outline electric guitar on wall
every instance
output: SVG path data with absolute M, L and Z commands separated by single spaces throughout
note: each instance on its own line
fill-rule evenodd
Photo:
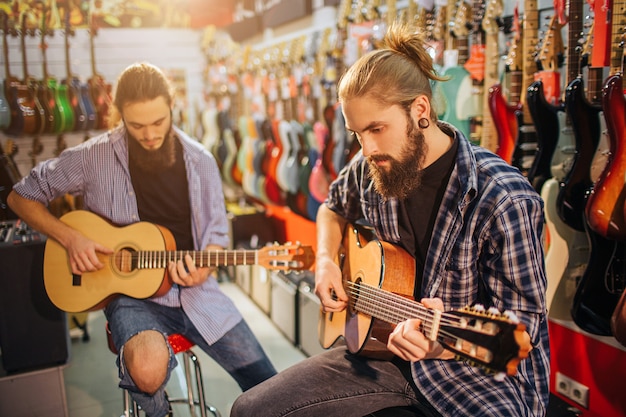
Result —
M 522 48 L 524 60 L 523 59 L 521 86 L 522 93 L 520 97 L 520 110 L 516 112 L 518 129 L 516 136 L 515 147 L 512 158 L 511 164 L 519 169 L 524 175 L 528 174 L 534 160 L 537 148 L 536 132 L 528 106 L 526 104 L 526 96 L 525 91 L 534 82 L 534 74 L 537 70 L 537 66 L 533 56 L 534 51 L 537 49 L 538 37 L 539 14 L 537 6 L 537 0 L 524 0 L 524 15 L 522 31 L 523 48 Z
M 480 142 L 481 146 L 494 152 L 498 149 L 497 133 L 489 106 L 489 88 L 498 83 L 498 61 L 499 57 L 498 48 L 498 35 L 500 27 L 498 21 L 503 12 L 503 4 L 502 0 L 488 0 L 486 6 L 484 17 L 481 24 L 485 34 L 485 68 L 483 84 L 482 105 L 482 121 Z
M 199 267 L 212 267 L 238 265 L 260 265 L 268 269 L 297 271 L 310 268 L 314 260 L 312 247 L 298 244 L 275 245 L 256 250 L 234 250 L 176 251 L 173 235 L 166 228 L 147 222 L 140 222 L 121 227 L 114 226 L 94 213 L 81 210 L 74 210 L 62 216 L 60 220 L 92 239 L 115 250 L 112 255 L 98 255 L 105 266 L 102 270 L 77 275 L 72 274 L 66 250 L 52 238 L 46 241 L 43 271 L 45 288 L 50 299 L 60 309 L 67 312 L 77 312 L 101 309 L 116 295 L 123 294 L 137 298 L 146 298 L 163 295 L 172 287 L 166 269 L 168 263 L 183 259 L 188 253 Z
M 611 152 L 607 164 L 589 195 L 585 209 L 586 223 L 592 250 L 590 260 L 586 271 L 576 289 L 571 309 L 571 316 L 577 325 L 590 333 L 607 336 L 611 334 L 610 320 L 626 284 L 626 234 L 624 204 L 625 199 L 626 151 L 624 147 L 626 128 L 625 122 L 626 106 L 623 91 L 622 76 L 624 52 L 622 38 L 626 24 L 626 0 L 614 0 L 612 8 L 612 38 L 610 68 L 610 74 L 605 83 L 602 95 L 602 105 L 607 127 Z
M 548 30 L 544 36 L 540 55 L 542 59 L 542 70 L 536 76 L 541 79 L 532 82 L 527 91 L 527 103 L 535 128 L 535 132 L 537 146 L 535 156 L 527 175 L 529 180 L 537 192 L 541 192 L 542 187 L 546 180 L 552 177 L 551 162 L 559 141 L 565 141 L 560 136 L 561 130 L 559 125 L 558 114 L 564 112 L 564 108 L 561 103 L 555 104 L 547 101 L 545 88 L 546 84 L 541 76 L 554 79 L 557 85 L 552 87 L 558 91 L 559 87 L 557 80 L 559 79 L 558 52 L 562 48 L 560 31 L 562 26 L 559 22 L 555 13 L 551 19 Z M 577 63 L 575 46 L 572 50 L 568 49 L 568 62 Z M 576 42 L 577 37 L 573 35 L 571 41 Z M 574 22 L 569 21 L 570 28 Z M 573 146 L 573 136 L 570 142 Z M 573 73 L 576 73 L 576 66 Z M 578 15 L 573 17 L 582 17 Z
M 518 130 L 518 120 L 517 115 L 522 109 L 521 97 L 522 83 L 523 54 L 522 49 L 522 33 L 518 31 L 513 35 L 512 44 L 506 57 L 506 70 L 509 81 L 509 96 L 508 103 L 503 94 L 503 86 L 499 83 L 490 86 L 487 93 L 489 108 L 497 135 L 497 148 L 496 153 L 507 163 L 512 164 Z M 513 19 L 518 19 L 517 13 Z
M 601 98 L 604 67 L 609 65 L 608 61 L 595 66 L 593 62 L 588 66 L 586 89 L 582 76 L 577 77 L 567 86 L 565 94 L 565 107 L 572 125 L 575 139 L 576 149 L 570 170 L 560 184 L 557 202 L 559 217 L 571 227 L 579 231 L 585 231 L 584 225 L 586 221 L 584 213 L 588 195 L 598 177 L 592 175 L 592 166 L 594 162 L 594 155 L 598 152 L 603 153 L 603 149 L 608 147 L 608 140 L 604 133 L 605 129 L 604 116 L 602 115 Z M 606 23 L 601 19 L 596 19 L 589 33 L 581 55 L 591 57 L 591 40 L 596 27 Z M 594 41 L 594 48 L 610 48 Z M 600 172 L 605 168 L 601 167 Z M 595 158 L 597 163 L 599 158 Z
M 359 229 L 349 225 L 344 233 L 342 252 L 338 260 L 343 276 L 346 290 L 350 297 L 349 306 L 342 312 L 322 313 L 319 324 L 320 343 L 325 348 L 332 346 L 341 336 L 345 339 L 348 350 L 352 353 L 383 359 L 390 359 L 393 355 L 386 348 L 388 337 L 395 324 L 407 319 L 418 318 L 422 320 L 422 331 L 426 337 L 441 344 L 443 348 L 456 354 L 461 359 L 492 372 L 515 375 L 520 361 L 527 357 L 531 347 L 529 342 L 521 339 L 526 327 L 511 314 L 476 308 L 467 308 L 445 312 L 429 309 L 412 299 L 415 267 L 413 258 L 397 246 L 373 239 L 368 241 Z

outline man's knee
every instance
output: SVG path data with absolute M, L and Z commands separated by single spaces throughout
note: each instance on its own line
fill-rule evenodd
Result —
M 132 379 L 139 390 L 152 395 L 164 384 L 167 374 L 169 359 L 169 351 L 165 337 L 160 332 L 149 330 L 137 334 L 129 339 L 124 347 L 124 362 L 127 370 Z

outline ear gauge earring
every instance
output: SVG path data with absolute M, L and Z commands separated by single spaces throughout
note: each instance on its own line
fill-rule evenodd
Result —
M 420 118 L 418 121 L 418 125 L 421 129 L 425 129 L 429 127 L 430 123 L 430 121 L 426 118 Z

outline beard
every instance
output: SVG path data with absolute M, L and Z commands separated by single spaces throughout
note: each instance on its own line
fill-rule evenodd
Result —
M 426 146 L 423 133 L 416 125 L 412 118 L 408 116 L 407 121 L 407 144 L 400 156 L 399 160 L 388 155 L 382 154 L 370 156 L 367 160 L 369 167 L 368 177 L 373 181 L 374 189 L 386 199 L 392 198 L 405 199 L 420 186 L 422 178 L 422 166 L 426 150 Z M 383 161 L 385 160 L 389 161 L 389 167 L 381 167 L 376 164 L 376 161 Z
M 175 143 L 173 132 L 170 124 L 170 128 L 168 129 L 161 147 L 153 150 L 147 150 L 141 146 L 137 138 L 127 132 L 128 138 L 129 158 L 140 170 L 147 172 L 156 172 L 160 171 L 164 168 L 168 168 L 173 166 L 176 160 Z

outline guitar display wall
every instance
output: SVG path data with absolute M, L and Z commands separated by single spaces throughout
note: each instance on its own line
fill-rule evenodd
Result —
M 551 19 L 555 15 L 552 0 L 498 1 L 436 1 L 432 14 L 421 13 L 422 1 L 345 1 L 313 12 L 313 16 L 293 22 L 238 44 L 210 30 L 164 29 L 101 29 L 95 39 L 96 65 L 105 80 L 113 84 L 118 73 L 131 62 L 147 60 L 167 70 L 181 71 L 184 91 L 182 126 L 213 152 L 219 160 L 228 197 L 236 201 L 241 198 L 263 203 L 279 241 L 298 241 L 315 246 L 315 215 L 329 182 L 355 150 L 342 128 L 342 112 L 335 104 L 333 86 L 344 67 L 375 43 L 367 36 L 373 33 L 375 17 L 373 5 L 384 14 L 395 7 L 397 15 L 421 16 L 412 23 L 432 28 L 433 40 L 444 44 L 438 51 L 442 65 L 456 47 L 460 59 L 449 73 L 464 76 L 449 84 L 460 100 L 471 101 L 459 113 L 446 115 L 442 107 L 440 118 L 460 117 L 470 139 L 479 142 L 476 125 L 486 130 L 485 108 L 492 112 L 497 138 L 481 142 L 527 174 L 545 199 L 547 220 L 546 261 L 552 354 L 552 392 L 557 371 L 590 388 L 588 408 L 567 400 L 584 411 L 584 417 L 626 416 L 626 399 L 607 387 L 619 387 L 625 370 L 614 364 L 626 363 L 626 349 L 611 337 L 586 330 L 572 319 L 571 310 L 579 282 L 604 282 L 609 276 L 615 293 L 624 277 L 621 239 L 603 237 L 562 221 L 556 203 L 565 199 L 559 193 L 568 173 L 576 171 L 587 189 L 599 179 L 611 153 L 606 133 L 580 149 L 571 134 L 569 142 L 543 143 L 542 138 L 556 139 L 544 130 L 557 120 L 556 131 L 576 131 L 582 125 L 600 132 L 608 130 L 604 119 L 594 122 L 591 117 L 603 114 L 599 98 L 605 80 L 622 66 L 620 59 L 610 65 L 597 46 L 586 56 L 591 64 L 577 69 L 572 80 L 571 69 L 591 46 L 588 42 L 591 20 L 607 19 L 600 9 L 590 14 L 588 2 L 582 1 L 581 25 L 571 33 L 571 25 L 558 26 Z M 83 141 L 85 133 L 9 136 L 0 132 L 0 143 L 14 142 L 18 147 L 13 157 L 23 175 L 37 162 L 54 156 L 58 150 Z M 88 30 L 77 28 L 70 40 L 71 71 L 85 81 L 91 74 Z M 48 71 L 58 79 L 66 76 L 64 33 L 57 29 L 47 40 Z M 473 80 L 463 61 L 471 59 L 472 41 L 476 47 L 478 38 L 490 43 L 485 49 L 485 63 L 493 71 L 481 81 Z M 44 76 L 38 36 L 24 38 L 29 74 L 38 79 Z M 557 107 L 567 91 L 575 104 L 574 92 L 586 95 L 587 105 L 572 119 Z M 12 74 L 22 74 L 20 36 L 8 36 L 9 69 Z M 448 24 L 462 18 L 459 11 L 464 10 L 466 24 L 457 27 L 456 37 L 443 37 L 435 31 L 437 18 Z M 535 82 L 533 92 L 538 103 L 552 106 L 535 112 L 543 117 L 536 125 L 527 102 L 528 87 Z M 249 68 L 268 70 L 275 75 L 269 84 L 260 84 L 246 73 Z M 615 40 L 621 36 L 596 30 L 595 39 Z M 443 106 L 451 98 L 437 88 L 435 98 Z M 462 91 L 481 91 L 483 97 L 472 97 Z M 520 19 L 517 33 L 514 16 L 516 4 Z M 622 7 L 613 16 L 623 16 L 623 2 L 612 2 Z M 288 82 L 309 75 L 307 83 Z M 497 59 L 490 56 L 495 38 Z M 581 56 L 571 62 L 573 48 Z M 587 164 L 587 169 L 574 171 L 573 167 Z M 550 80 L 558 80 L 559 88 L 557 92 Z M 266 175 L 275 171 L 284 173 L 278 176 Z M 540 148 L 544 159 L 535 158 Z M 547 158 L 552 148 L 556 159 Z M 620 184 L 608 188 L 619 192 Z M 482 33 L 477 33 L 482 16 Z M 592 260 L 592 243 L 597 245 Z M 446 15 L 437 12 L 446 6 Z

